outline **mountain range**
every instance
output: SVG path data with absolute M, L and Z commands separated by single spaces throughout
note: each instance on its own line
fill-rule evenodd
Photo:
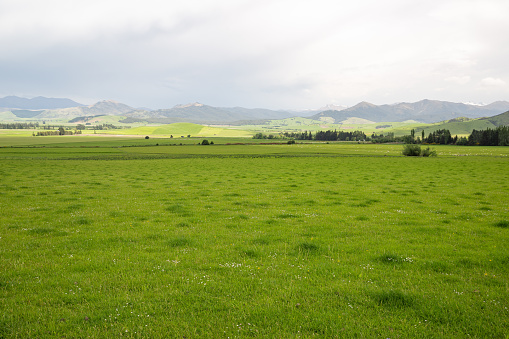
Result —
M 38 110 L 51 109 L 55 109 L 85 106 L 70 99 L 62 98 L 48 98 L 40 96 L 33 98 L 29 99 L 16 96 L 8 96 L 0 99 L 0 107 L 18 109 Z
M 509 110 L 509 102 L 505 101 L 498 101 L 488 105 L 483 106 L 434 100 L 423 100 L 415 103 L 401 103 L 390 105 L 376 105 L 366 102 L 362 102 L 352 107 L 340 111 L 334 110 L 329 110 L 318 113 L 309 118 L 316 120 L 327 120 L 334 119 L 335 122 L 340 122 L 354 117 L 369 120 L 375 122 L 400 122 L 408 120 L 415 120 L 421 122 L 430 123 L 452 119 L 460 117 L 477 118 L 490 116 L 502 113 Z
M 4 107 L 0 112 L 11 112 L 11 119 L 22 118 L 29 118 L 33 120 L 67 120 L 100 115 L 112 115 L 124 117 L 123 122 L 138 122 L 161 123 L 188 122 L 207 124 L 231 124 L 240 122 L 247 123 L 257 121 L 281 119 L 297 116 L 309 116 L 314 110 L 296 111 L 280 111 L 265 109 L 251 109 L 239 107 L 227 108 L 215 107 L 197 103 L 178 105 L 168 109 L 149 110 L 145 109 L 137 109 L 124 104 L 113 101 L 101 101 L 93 105 L 87 106 L 80 104 L 69 99 L 58 99 L 39 97 L 30 99 L 11 96 L 0 99 L 0 107 Z M 354 118 L 367 120 L 373 122 L 396 122 L 413 120 L 426 123 L 430 123 L 464 117 L 472 119 L 491 116 L 509 111 L 509 101 L 499 101 L 486 105 L 476 105 L 433 100 L 423 100 L 415 103 L 403 103 L 379 105 L 363 102 L 349 108 L 333 105 L 329 105 L 317 110 L 310 118 L 316 120 L 321 120 L 337 123 Z M 7 118 L 6 114 L 2 113 L 2 118 Z

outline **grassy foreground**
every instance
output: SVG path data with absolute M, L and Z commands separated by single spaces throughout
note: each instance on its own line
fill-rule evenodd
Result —
M 37 338 L 131 337 L 136 338 L 181 337 L 375 337 L 394 338 L 507 337 L 509 333 L 509 148 L 437 147 L 438 158 L 407 158 L 399 156 L 401 145 L 314 144 L 306 145 L 246 145 L 111 147 L 107 142 L 104 147 L 88 147 L 0 148 L 0 337 Z

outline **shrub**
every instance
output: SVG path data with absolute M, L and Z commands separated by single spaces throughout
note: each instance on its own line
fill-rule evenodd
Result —
M 436 150 L 431 150 L 428 146 L 427 148 L 421 151 L 421 156 L 426 157 L 433 156 L 433 157 L 437 155 L 436 152 Z
M 205 139 L 205 141 L 204 139 L 201 143 L 201 145 L 209 145 L 209 141 Z
M 436 150 L 433 150 L 428 147 L 425 149 L 421 149 L 420 145 L 414 144 L 405 144 L 403 150 L 402 149 L 402 154 L 406 156 L 421 156 L 423 157 L 436 156 Z
M 145 136 L 145 139 L 149 139 L 149 136 Z
M 290 140 L 286 143 L 289 144 L 295 144 L 295 140 Z
M 420 156 L 421 154 L 421 148 L 419 145 L 413 144 L 406 144 L 403 149 L 402 154 L 406 156 Z

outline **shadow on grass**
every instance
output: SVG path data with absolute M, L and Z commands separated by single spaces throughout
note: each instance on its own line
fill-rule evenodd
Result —
M 300 253 L 308 255 L 314 255 L 319 253 L 320 252 L 320 248 L 318 245 L 310 243 L 300 243 L 296 248 L 297 252 Z
M 416 298 L 413 296 L 403 292 L 390 290 L 391 291 L 385 291 L 373 292 L 369 294 L 372 299 L 380 306 L 392 308 L 404 308 L 411 307 L 415 306 L 416 302 Z
M 507 220 L 504 220 L 500 221 L 494 224 L 494 226 L 501 228 L 509 228 L 509 221 Z
M 192 243 L 193 242 L 189 239 L 185 237 L 179 237 L 171 240 L 168 243 L 170 247 L 183 247 L 190 246 Z

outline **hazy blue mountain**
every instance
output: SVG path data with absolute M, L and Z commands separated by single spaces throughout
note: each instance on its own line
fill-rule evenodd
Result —
M 150 111 L 137 110 L 130 112 L 124 115 L 131 121 L 143 120 L 151 122 L 165 123 L 182 122 L 209 123 L 232 123 L 241 120 L 281 119 L 294 116 L 294 114 L 287 112 L 264 109 L 249 109 L 240 107 L 228 108 L 222 108 L 210 106 L 198 103 L 191 103 L 193 104 L 179 105 L 169 109 L 162 109 Z
M 390 105 L 376 105 L 366 102 L 362 102 L 352 107 L 339 111 L 333 111 L 329 110 L 315 114 L 310 118 L 318 120 L 321 118 L 333 118 L 337 123 L 351 117 L 361 118 L 377 122 L 382 122 L 414 120 L 429 123 L 447 120 L 458 117 L 477 118 L 491 116 L 509 110 L 509 102 L 505 101 L 500 101 L 484 106 L 433 100 L 423 100 L 415 103 L 401 103 Z
M 116 115 L 121 116 L 128 112 L 132 111 L 134 109 L 127 105 L 113 101 L 101 101 L 93 105 L 77 107 L 73 107 L 58 109 L 46 110 L 33 118 L 38 119 L 73 119 L 77 117 L 93 116 L 98 115 Z
M 83 105 L 74 101 L 70 99 L 62 98 L 48 98 L 40 96 L 30 99 L 14 96 L 8 96 L 0 99 L 0 107 L 19 109 L 39 110 L 50 109 L 54 109 L 74 107 L 79 107 Z
M 275 120 L 298 116 L 298 111 L 278 111 L 258 108 L 254 109 L 239 107 L 215 107 L 197 103 L 178 105 L 168 109 L 149 110 L 143 109 L 136 109 L 127 105 L 113 101 L 101 101 L 93 105 L 85 106 L 68 99 L 52 99 L 40 97 L 31 99 L 27 99 L 16 97 L 7 97 L 0 100 L 0 107 L 11 106 L 9 110 L 19 118 L 42 119 L 65 119 L 69 120 L 79 117 L 102 115 L 109 115 L 124 116 L 127 122 L 145 121 L 156 123 L 190 122 L 206 124 L 232 124 L 240 122 Z M 339 106 L 329 105 L 322 108 L 324 110 L 311 116 L 310 119 L 339 122 L 354 118 L 364 119 L 376 122 L 394 122 L 412 120 L 428 123 L 444 121 L 460 117 L 472 118 L 488 117 L 496 115 L 509 110 L 509 101 L 499 101 L 486 105 L 476 105 L 433 100 L 423 100 L 415 103 L 400 103 L 389 105 L 376 105 L 366 102 L 362 102 L 352 107 L 346 108 Z M 45 109 L 35 107 L 46 107 L 58 105 L 73 105 L 72 107 Z

